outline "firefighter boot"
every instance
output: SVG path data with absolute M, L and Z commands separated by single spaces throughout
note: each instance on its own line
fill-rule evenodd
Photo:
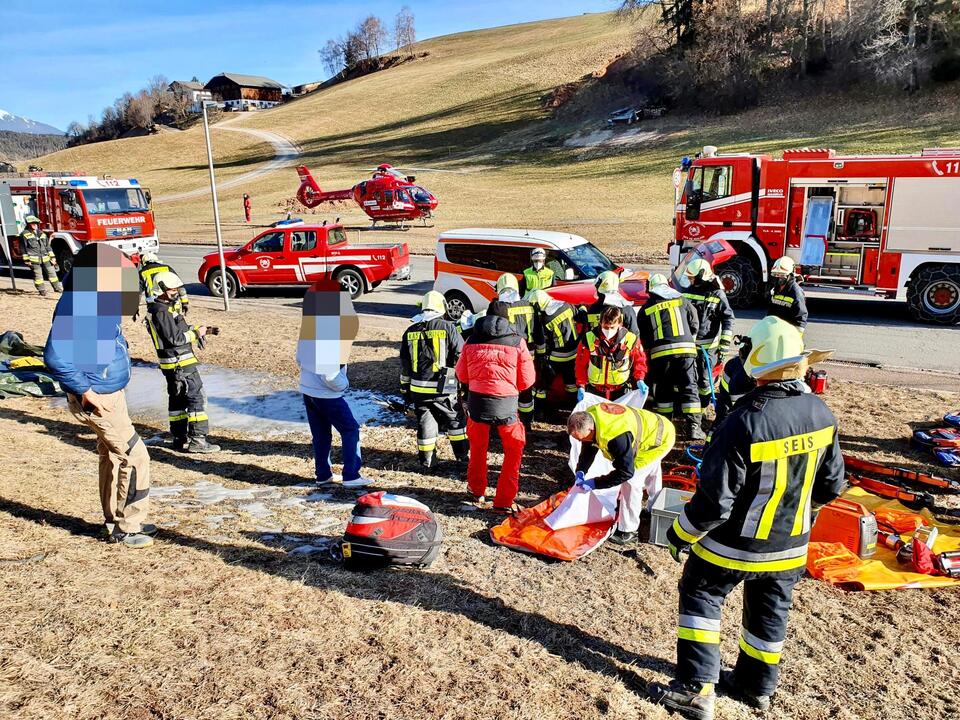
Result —
M 418 452 L 419 462 L 422 467 L 428 469 L 433 468 L 435 463 L 435 454 L 433 450 L 421 450 Z
M 186 448 L 186 453 L 205 454 L 219 452 L 221 448 L 219 445 L 212 444 L 207 441 L 205 436 L 195 436 L 191 438 L 189 443 Z
M 57 281 L 56 281 L 52 283 L 54 292 L 62 294 L 63 292 L 63 286 L 61 282 Z
M 722 670 L 718 689 L 721 693 L 752 708 L 765 712 L 770 709 L 771 695 L 759 695 L 754 693 L 739 683 L 733 670 Z
M 686 417 L 686 426 L 687 437 L 690 441 L 701 442 L 705 441 L 706 437 L 701 425 L 702 414 L 691 414 Z
M 614 544 L 622 546 L 626 546 L 634 543 L 637 539 L 639 533 L 635 532 L 617 530 L 609 537 L 609 541 Z
M 684 683 L 673 679 L 668 685 L 653 683 L 649 685 L 647 691 L 650 698 L 653 702 L 692 720 L 713 720 L 716 697 L 712 683 Z

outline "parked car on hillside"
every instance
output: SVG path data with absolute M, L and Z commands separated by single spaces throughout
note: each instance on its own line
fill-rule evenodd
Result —
M 272 228 L 262 232 L 241 248 L 225 251 L 227 293 L 232 297 L 239 291 L 255 286 L 309 285 L 327 274 L 338 281 L 343 289 L 354 298 L 377 287 L 385 280 L 407 280 L 410 276 L 410 254 L 406 243 L 366 244 L 349 245 L 342 225 L 293 224 L 285 227 Z M 198 280 L 205 284 L 213 295 L 221 297 L 223 292 L 218 252 L 205 255 L 198 272 Z

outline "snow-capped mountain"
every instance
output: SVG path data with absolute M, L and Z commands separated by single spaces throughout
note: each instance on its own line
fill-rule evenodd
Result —
M 64 135 L 63 131 L 49 125 L 32 120 L 28 118 L 14 115 L 4 110 L 0 109 L 0 131 L 9 131 L 33 134 L 47 134 Z

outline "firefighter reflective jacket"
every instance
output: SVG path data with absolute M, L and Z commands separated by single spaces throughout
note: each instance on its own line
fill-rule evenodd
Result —
M 554 271 L 545 265 L 539 271 L 532 267 L 526 268 L 523 272 L 523 277 L 525 294 L 535 290 L 544 290 L 552 287 L 554 280 Z
M 699 329 L 699 321 L 694 306 L 672 287 L 658 287 L 656 292 L 651 291 L 648 299 L 641 311 L 642 320 L 640 336 L 651 360 L 681 355 L 697 355 L 696 339 Z
M 622 386 L 631 380 L 636 381 L 645 378 L 647 367 L 643 347 L 636 335 L 621 327 L 613 338 L 609 340 L 592 330 L 585 334 L 577 350 L 576 371 L 576 381 L 579 386 L 590 385 L 597 388 L 614 388 Z
M 574 307 L 568 303 L 552 299 L 538 318 L 543 338 L 543 345 L 536 348 L 537 354 L 545 355 L 550 362 L 572 362 L 576 359 L 579 336 L 577 332 Z
M 24 261 L 29 264 L 38 264 L 51 261 L 55 258 L 51 246 L 49 236 L 43 231 L 35 232 L 28 228 L 19 235 L 21 245 L 20 246 Z
M 615 403 L 600 402 L 584 410 L 594 419 L 595 439 L 582 447 L 577 466 L 578 471 L 586 471 L 592 465 L 598 451 L 613 464 L 612 472 L 595 479 L 595 488 L 607 488 L 629 481 L 637 470 L 664 456 L 674 444 L 676 436 L 674 427 L 668 419 L 648 411 Z
M 177 273 L 171 266 L 161 262 L 148 262 L 142 264 L 139 271 L 141 288 L 147 303 L 153 302 L 161 292 L 154 282 L 154 277 L 161 272 L 168 272 Z M 182 306 L 189 306 L 189 299 L 185 287 L 181 286 L 178 290 L 179 296 L 179 301 Z
M 728 344 L 733 341 L 734 315 L 725 293 L 716 280 L 708 282 L 701 282 L 693 284 L 682 296 L 692 303 L 697 313 L 699 325 L 696 341 L 698 347 L 705 347 L 709 349 L 716 349 L 722 340 Z
M 600 317 L 604 309 L 611 306 L 613 304 L 605 302 L 605 295 L 601 294 L 595 302 L 589 306 L 583 309 L 578 319 L 584 326 L 584 332 L 598 327 L 600 322 Z M 619 296 L 623 300 L 623 304 L 617 302 L 616 307 L 620 307 L 623 313 L 623 325 L 626 329 L 635 334 L 639 335 L 637 314 L 632 305 L 626 299 Z
M 671 543 L 682 545 L 692 544 L 692 552 L 704 561 L 729 570 L 778 576 L 796 576 L 804 572 L 811 524 L 811 511 L 837 497 L 845 488 L 844 469 L 835 417 L 819 397 L 805 392 L 798 381 L 764 385 L 745 395 L 715 432 L 704 454 L 697 490 L 666 535 Z
M 738 355 L 725 362 L 717 393 L 716 418 L 713 427 L 718 427 L 720 422 L 729 414 L 741 397 L 756 387 L 756 381 L 745 371 L 742 358 Z
M 524 299 L 519 299 L 512 302 L 507 302 L 508 308 L 508 320 L 514 327 L 518 335 L 525 340 L 531 350 L 542 345 L 542 335 L 533 305 Z
M 195 365 L 198 361 L 193 352 L 192 344 L 198 339 L 196 328 L 188 324 L 176 305 L 158 300 L 148 304 L 145 322 L 157 353 L 161 370 L 168 370 Z
M 455 368 L 463 347 L 463 340 L 455 323 L 443 319 L 439 313 L 425 313 L 414 318 L 414 322 L 403 334 L 400 351 L 401 372 L 400 376 L 401 392 L 410 392 L 412 400 L 427 399 L 441 395 L 451 395 L 456 393 L 457 387 Z
M 795 279 L 791 276 L 782 281 L 775 282 L 770 292 L 767 314 L 782 318 L 802 330 L 806 327 L 808 320 L 808 311 L 806 306 L 804 293 Z

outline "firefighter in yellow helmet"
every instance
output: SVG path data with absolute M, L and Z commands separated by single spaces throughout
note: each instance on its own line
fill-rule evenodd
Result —
M 779 317 L 794 325 L 803 333 L 808 322 L 808 312 L 803 291 L 796 280 L 794 260 L 788 256 L 783 256 L 774 262 L 770 272 L 771 280 L 767 311 L 768 315 Z
M 649 687 L 651 698 L 669 708 L 705 720 L 714 717 L 714 685 L 754 708 L 765 710 L 776 687 L 793 588 L 805 570 L 810 527 L 818 509 L 838 496 L 846 486 L 836 419 L 821 398 L 806 391 L 802 381 L 808 365 L 829 356 L 829 352 L 806 351 L 799 331 L 781 318 L 766 317 L 750 330 L 751 348 L 743 366 L 759 385 L 743 397 L 715 431 L 703 457 L 697 490 L 667 533 L 671 555 L 680 563 L 682 550 L 691 549 L 680 580 L 676 678 L 668 685 L 656 684 Z M 744 586 L 740 651 L 734 671 L 721 675 L 720 652 L 721 609 L 727 595 L 742 582 Z
M 34 284 L 38 292 L 44 297 L 48 294 L 45 284 L 44 275 L 49 282 L 56 293 L 63 293 L 63 287 L 58 277 L 55 262 L 55 258 L 51 245 L 49 236 L 41 228 L 41 221 L 36 215 L 28 215 L 25 219 L 26 227 L 19 236 L 20 246 L 24 262 L 31 268 L 34 279 Z
M 447 435 L 458 463 L 465 464 L 468 459 L 468 444 L 465 418 L 458 397 L 455 370 L 464 343 L 457 325 L 445 318 L 446 304 L 443 295 L 436 291 L 429 291 L 422 298 L 419 313 L 412 318 L 411 324 L 403 334 L 400 351 L 401 370 L 400 379 L 401 391 L 417 418 L 418 458 L 424 468 L 434 468 L 438 433 L 443 431 Z
M 599 326 L 600 316 L 604 309 L 611 306 L 619 307 L 623 315 L 623 326 L 630 332 L 638 336 L 638 325 L 637 316 L 632 303 L 619 292 L 620 284 L 620 277 L 615 271 L 606 271 L 599 274 L 594 283 L 598 296 L 597 300 L 590 305 L 582 308 L 578 318 L 584 333 Z
M 158 273 L 167 272 L 175 272 L 171 266 L 161 261 L 156 253 L 151 250 L 142 255 L 139 270 L 141 289 L 148 304 L 154 301 L 160 291 L 153 280 Z M 189 298 L 185 286 L 178 287 L 179 297 L 179 310 L 184 316 L 189 312 Z
M 542 344 L 535 348 L 535 357 L 537 369 L 537 381 L 535 387 L 535 395 L 537 406 L 543 409 L 550 389 L 557 375 L 562 378 L 568 399 L 572 405 L 577 392 L 575 365 L 579 342 L 579 337 L 576 325 L 576 312 L 573 305 L 553 298 L 541 289 L 528 294 L 528 300 L 536 309 L 538 326 L 542 329 Z
M 733 338 L 734 314 L 723 289 L 709 262 L 697 256 L 686 265 L 682 280 L 685 288 L 682 294 L 694 307 L 698 315 L 699 329 L 696 337 L 698 386 L 701 408 L 707 408 L 716 392 L 712 378 L 713 367 L 724 360 Z
M 158 355 L 160 369 L 167 381 L 169 420 L 174 449 L 195 453 L 210 453 L 219 451 L 220 447 L 207 441 L 209 426 L 205 396 L 197 358 L 193 351 L 193 343 L 202 343 L 205 336 L 219 334 L 219 328 L 204 326 L 190 326 L 179 308 L 179 289 L 183 283 L 177 275 L 169 271 L 156 274 L 153 279 L 159 293 L 147 307 L 145 323 Z
M 519 294 L 519 284 L 515 275 L 511 273 L 504 273 L 498 280 L 496 284 L 497 299 L 506 304 L 508 308 L 508 320 L 514 327 L 519 336 L 525 340 L 531 355 L 543 344 L 541 327 L 533 305 Z M 528 430 L 531 426 L 535 409 L 534 386 L 520 392 L 518 403 L 520 419 Z
M 532 291 L 543 290 L 552 287 L 555 281 L 555 271 L 546 265 L 546 251 L 542 248 L 535 248 L 530 252 L 531 266 L 523 270 L 523 295 L 528 296 Z

